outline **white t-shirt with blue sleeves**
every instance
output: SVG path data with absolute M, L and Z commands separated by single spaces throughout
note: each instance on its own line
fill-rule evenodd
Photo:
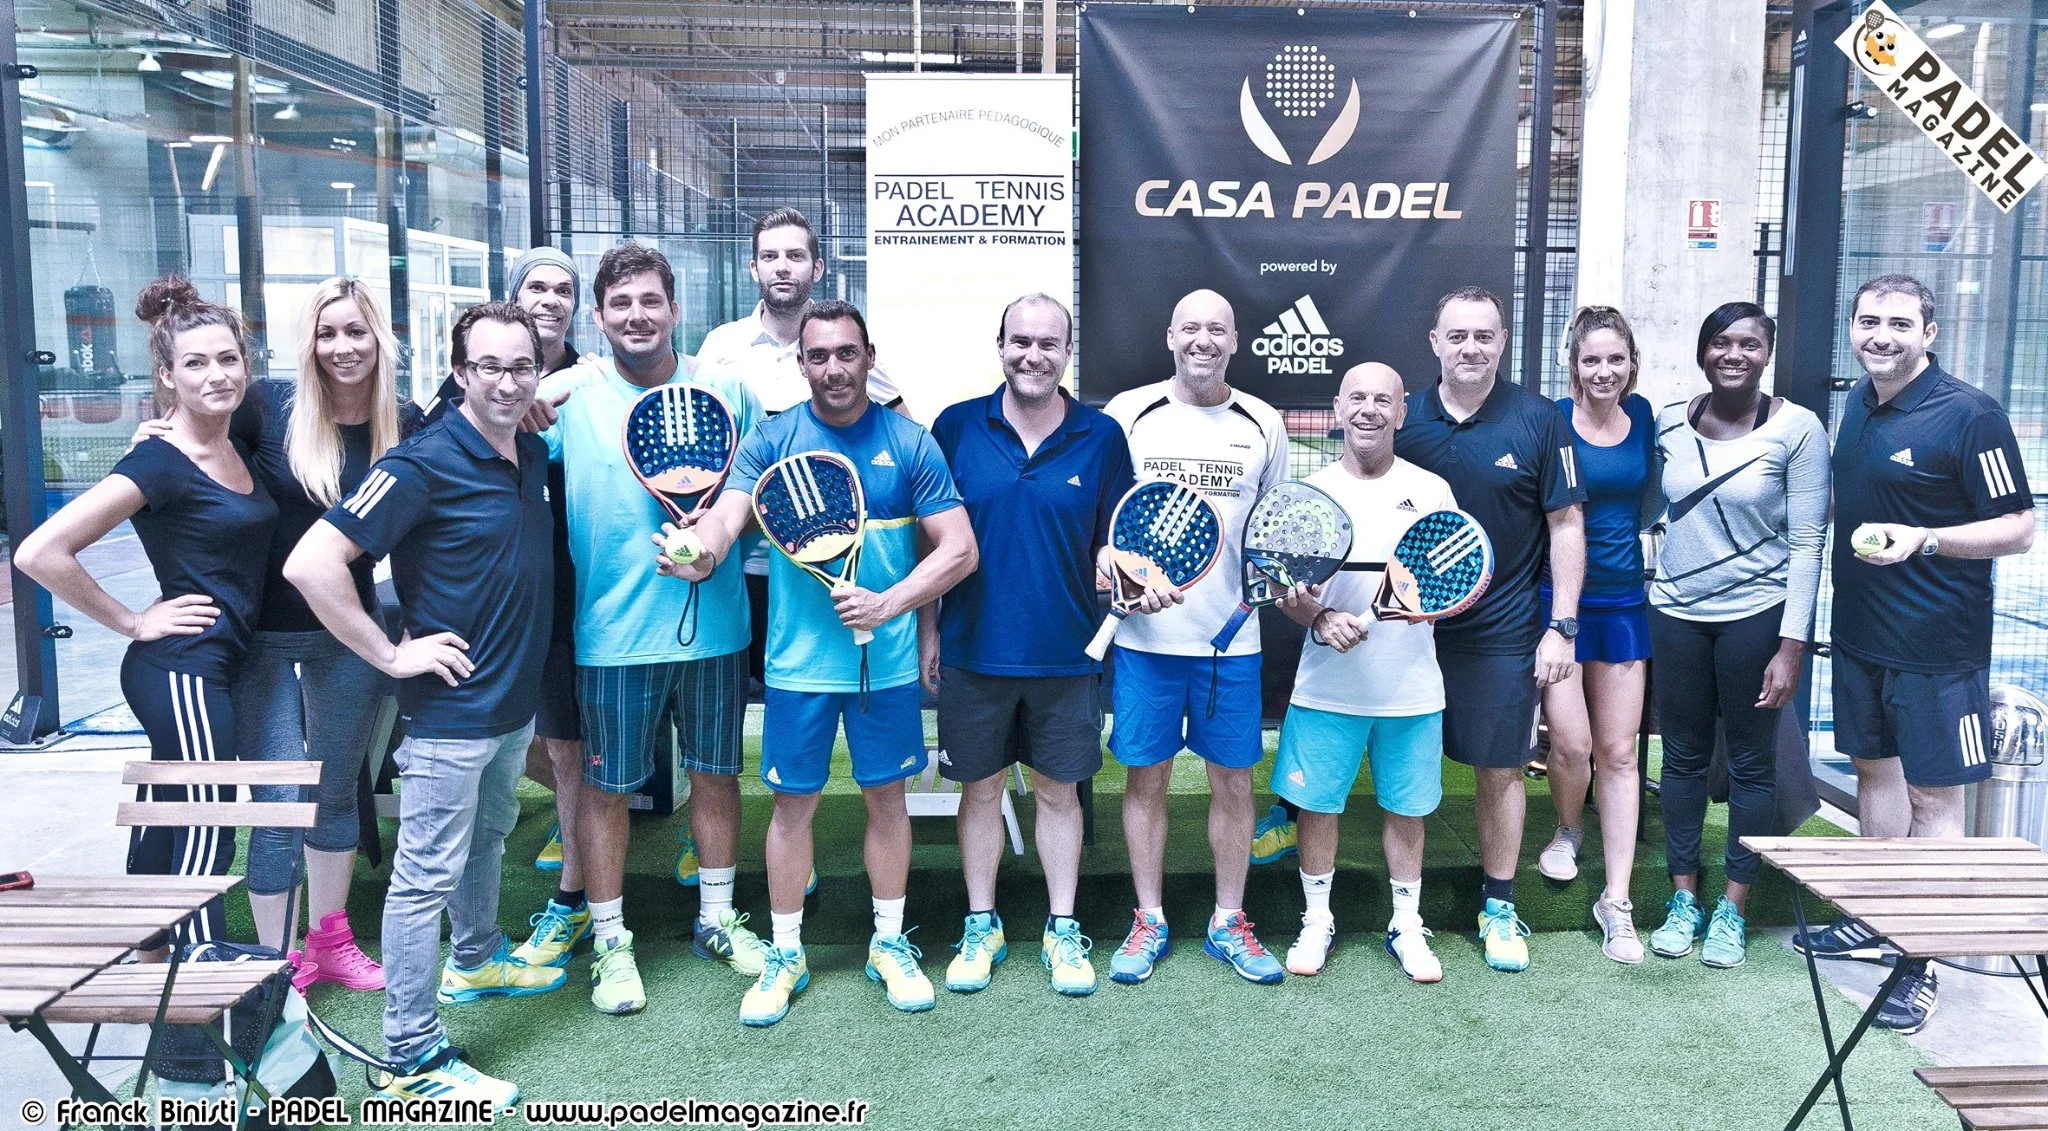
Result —
M 576 663 L 586 667 L 609 667 L 685 661 L 729 654 L 746 648 L 750 641 L 749 615 L 741 568 L 724 562 L 699 587 L 694 609 L 690 607 L 688 582 L 658 575 L 651 537 L 670 516 L 635 476 L 624 450 L 624 423 L 635 402 L 649 390 L 623 379 L 610 358 L 583 363 L 542 380 L 542 397 L 571 390 L 555 424 L 543 434 L 551 459 L 564 464 L 569 549 L 576 568 Z M 761 417 L 755 397 L 737 379 L 713 373 L 689 377 L 681 366 L 671 383 L 690 382 L 716 391 L 734 411 L 742 437 Z
M 806 401 L 762 423 L 745 436 L 726 488 L 750 494 L 763 473 L 776 461 L 801 452 L 824 449 L 846 455 L 860 474 L 867 511 L 857 582 L 861 588 L 880 593 L 904 579 L 917 564 L 917 520 L 963 505 L 940 449 L 928 431 L 910 419 L 871 403 L 857 422 L 843 429 L 824 423 Z M 860 691 L 861 650 L 839 618 L 827 588 L 777 551 L 771 553 L 765 675 L 768 686 L 781 690 L 821 693 L 847 693 Z M 869 686 L 876 690 L 913 683 L 919 676 L 915 614 L 908 612 L 879 626 L 868 649 Z

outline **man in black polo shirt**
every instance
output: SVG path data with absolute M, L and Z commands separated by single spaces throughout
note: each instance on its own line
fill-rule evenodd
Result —
M 1443 296 L 1430 338 L 1441 367 L 1441 381 L 1407 396 L 1407 420 L 1396 436 L 1396 455 L 1448 480 L 1460 505 L 1477 519 L 1491 540 L 1495 561 L 1490 588 L 1470 610 L 1436 625 L 1435 645 L 1445 685 L 1444 744 L 1448 757 L 1475 770 L 1484 899 L 1478 923 L 1489 967 L 1515 972 L 1528 967 L 1527 927 L 1515 914 L 1513 890 L 1527 808 L 1521 767 L 1527 760 L 1540 688 L 1567 677 L 1575 666 L 1576 612 L 1585 563 L 1584 501 L 1567 424 L 1555 403 L 1496 376 L 1507 341 L 1504 303 L 1487 290 L 1467 286 Z M 1547 564 L 1553 594 L 1551 623 L 1542 623 L 1537 592 Z
M 1875 837 L 1963 837 L 1964 785 L 1989 778 L 1989 674 L 1993 617 L 1992 558 L 2026 552 L 2035 533 L 2031 494 L 2007 414 L 1992 397 L 1945 372 L 1928 349 L 1937 335 L 1931 291 L 1908 275 L 1884 275 L 1862 284 L 1852 305 L 1851 344 L 1867 376 L 1849 396 L 1833 453 L 1835 503 L 1833 648 L 1835 744 L 1857 767 L 1860 832 Z M 1924 963 L 1913 963 L 1901 976 L 1874 1023 L 1910 1033 L 1924 1026 L 1936 1003 L 1936 974 Z M 1876 957 L 1879 943 L 1863 924 L 1849 919 L 1795 940 L 1818 955 Z
M 516 431 L 534 398 L 543 343 L 530 313 L 510 303 L 492 302 L 465 311 L 453 330 L 465 357 L 462 405 L 375 464 L 357 491 L 330 510 L 297 546 L 283 570 L 330 632 L 372 665 L 397 679 L 407 736 L 395 755 L 402 779 L 399 835 L 382 928 L 387 1056 L 397 1068 L 379 1093 L 402 1098 L 479 1099 L 507 1107 L 517 1100 L 517 1086 L 476 1072 L 448 1042 L 434 1005 L 544 992 L 564 985 L 566 972 L 513 959 L 496 919 L 504 840 L 519 814 L 514 792 L 532 734 L 551 622 L 551 516 L 545 496 L 547 451 L 539 437 Z M 391 556 L 406 636 L 395 646 L 357 600 L 346 565 L 362 554 Z M 453 952 L 434 989 L 443 907 L 452 923 Z

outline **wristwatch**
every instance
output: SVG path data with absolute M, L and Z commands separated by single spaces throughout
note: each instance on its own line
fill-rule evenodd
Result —
M 1920 555 L 1931 556 L 1937 554 L 1939 547 L 1939 538 L 1934 530 L 1930 529 L 1926 532 L 1925 538 L 1919 550 Z
M 1561 637 L 1569 641 L 1575 639 L 1579 632 L 1579 623 L 1576 617 L 1566 617 L 1550 621 L 1547 627 L 1558 632 Z

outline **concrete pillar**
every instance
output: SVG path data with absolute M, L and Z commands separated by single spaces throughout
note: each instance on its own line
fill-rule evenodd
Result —
M 1707 313 L 1725 301 L 1755 299 L 1755 207 L 1758 188 L 1765 38 L 1765 0 L 1718 0 L 1711 4 L 1675 4 L 1664 0 L 1587 0 L 1584 19 L 1584 102 L 1576 304 L 1616 305 L 1630 319 L 1641 354 L 1639 391 L 1657 408 L 1706 388 L 1694 358 L 1699 324 Z M 1689 202 L 1719 200 L 1716 247 L 1694 248 L 1688 238 Z

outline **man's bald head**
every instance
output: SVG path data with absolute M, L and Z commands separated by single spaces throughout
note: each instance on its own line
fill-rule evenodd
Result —
M 1238 348 L 1233 309 L 1227 299 L 1213 290 L 1201 289 L 1185 295 L 1176 305 L 1167 336 L 1167 344 L 1174 357 L 1176 377 L 1184 382 L 1214 390 L 1223 385 L 1229 360 Z
M 1402 378 L 1391 366 L 1378 362 L 1366 362 L 1354 366 L 1345 372 L 1340 381 L 1338 397 L 1341 402 L 1351 389 L 1358 388 L 1390 392 L 1396 398 L 1405 397 L 1405 386 Z
M 1190 320 L 1208 322 L 1220 319 L 1234 331 L 1234 310 L 1228 300 L 1218 292 L 1205 288 L 1196 290 L 1182 297 L 1177 303 L 1172 316 L 1172 325 L 1178 328 Z
M 1355 473 L 1375 477 L 1392 463 L 1394 435 L 1405 420 L 1405 387 L 1401 376 L 1390 366 L 1376 362 L 1366 362 L 1352 367 L 1343 374 L 1333 406 L 1341 426 L 1346 447 L 1345 460 Z

